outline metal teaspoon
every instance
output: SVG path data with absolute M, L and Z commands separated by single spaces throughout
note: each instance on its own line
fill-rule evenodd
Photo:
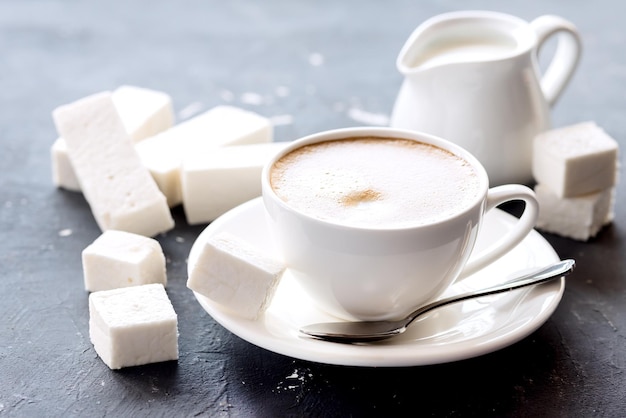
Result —
M 300 332 L 308 336 L 323 340 L 346 343 L 367 342 L 385 339 L 403 333 L 414 320 L 423 314 L 437 308 L 457 302 L 484 296 L 502 293 L 552 280 L 569 274 L 575 266 L 575 260 L 567 259 L 544 267 L 503 283 L 483 289 L 449 297 L 432 302 L 419 308 L 403 319 L 394 321 L 333 322 L 319 323 L 308 325 L 301 328 Z

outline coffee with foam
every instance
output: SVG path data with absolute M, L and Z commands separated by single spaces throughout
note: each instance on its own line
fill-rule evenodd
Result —
M 322 142 L 303 146 L 288 153 L 275 162 L 270 171 L 270 182 L 275 193 L 292 207 L 310 216 L 344 225 L 386 228 L 428 224 L 446 219 L 471 206 L 482 193 L 478 174 L 470 163 L 446 150 L 426 143 L 405 139 L 374 137 L 356 137 Z

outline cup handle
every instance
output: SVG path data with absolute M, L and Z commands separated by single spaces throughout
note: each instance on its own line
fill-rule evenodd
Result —
M 549 38 L 558 33 L 558 41 L 554 55 L 545 73 L 541 79 L 541 88 L 546 100 L 551 107 L 559 97 L 572 76 L 578 64 L 581 55 L 582 45 L 578 31 L 572 23 L 558 16 L 550 15 L 544 15 L 533 20 L 530 25 L 535 31 L 537 38 L 537 47 L 534 52 L 538 55 L 540 49 Z
M 485 213 L 490 210 L 507 201 L 520 200 L 525 202 L 524 212 L 511 230 L 489 247 L 483 250 L 476 256 L 472 255 L 470 261 L 465 265 L 458 279 L 462 279 L 474 273 L 490 264 L 511 250 L 523 240 L 531 231 L 534 227 L 538 216 L 539 206 L 536 196 L 533 190 L 526 186 L 520 185 L 503 185 L 489 189 L 486 201 Z

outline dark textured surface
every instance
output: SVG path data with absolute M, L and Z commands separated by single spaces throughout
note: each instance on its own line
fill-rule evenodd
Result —
M 400 1 L 378 2 L 198 1 L 104 2 L 0 0 L 0 296 L 0 416 L 374 416 L 622 416 L 626 407 L 626 298 L 624 181 L 619 185 L 615 222 L 587 244 L 545 235 L 562 258 L 576 258 L 579 267 L 570 277 L 561 305 L 543 327 L 525 339 L 500 351 L 474 359 L 435 366 L 395 369 L 368 369 L 320 365 L 281 356 L 253 346 L 224 330 L 204 312 L 186 286 L 186 256 L 203 226 L 187 226 L 181 208 L 174 210 L 177 228 L 159 238 L 168 259 L 168 293 L 179 316 L 180 361 L 112 371 L 100 361 L 89 342 L 87 295 L 83 288 L 80 252 L 100 234 L 82 195 L 55 189 L 51 182 L 49 149 L 56 135 L 50 115 L 53 108 L 92 93 L 130 84 L 169 92 L 178 113 L 228 102 L 268 116 L 292 115 L 293 123 L 277 127 L 276 140 L 288 140 L 321 130 L 361 124 L 350 117 L 349 108 L 388 116 L 402 79 L 395 69 L 395 57 L 410 32 L 423 20 L 440 12 L 468 8 L 503 10 L 529 20 L 544 13 L 560 14 L 578 25 L 586 47 L 579 70 L 552 113 L 555 126 L 593 119 L 626 147 L 626 55 L 625 6 L 619 1 L 580 2 L 526 1 L 504 6 L 499 1 Z M 323 57 L 322 66 L 309 58 Z M 252 104 L 251 98 L 262 98 L 261 104 Z

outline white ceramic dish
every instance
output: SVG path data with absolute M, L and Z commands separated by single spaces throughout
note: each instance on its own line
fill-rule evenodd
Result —
M 514 292 L 467 301 L 438 309 L 418 320 L 403 335 L 373 344 L 344 344 L 322 341 L 300 336 L 298 331 L 301 326 L 310 323 L 335 320 L 332 316 L 320 311 L 286 271 L 270 307 L 260 319 L 253 321 L 241 318 L 227 309 L 196 293 L 196 298 L 209 315 L 227 329 L 248 342 L 277 353 L 314 362 L 349 366 L 394 367 L 428 365 L 455 361 L 470 358 L 492 352 L 510 345 L 526 337 L 540 327 L 551 315 L 557 307 L 564 291 L 565 279 Z M 532 231 L 525 240 L 509 253 L 491 265 L 450 288 L 444 296 L 502 281 L 519 271 L 547 264 L 560 259 L 553 248 L 538 232 Z M 262 201 L 258 197 L 226 213 L 209 225 L 199 236 L 191 249 L 188 269 L 192 268 L 200 250 L 209 237 L 222 231 L 228 231 L 267 251 L 272 251 L 273 247 L 266 224 Z M 499 209 L 489 212 L 476 244 L 480 248 L 490 245 L 514 225 L 515 218 Z

